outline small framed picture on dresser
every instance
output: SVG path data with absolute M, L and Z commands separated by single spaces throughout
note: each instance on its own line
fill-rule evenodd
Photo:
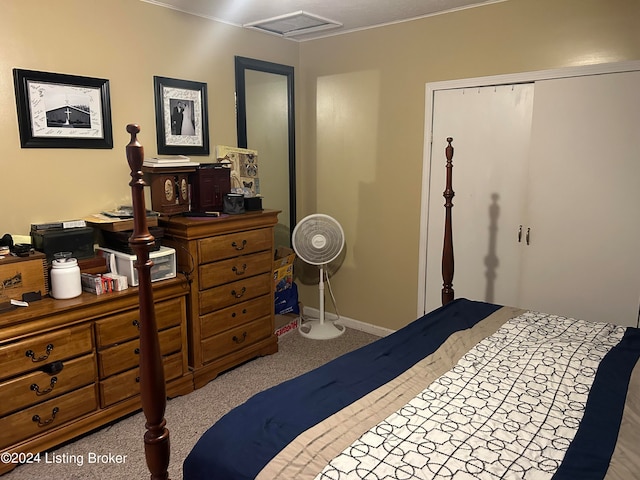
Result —
M 209 155 L 208 117 L 207 110 L 207 87 L 205 83 L 154 76 L 156 123 L 158 154 L 181 155 Z
M 19 69 L 13 70 L 21 148 L 113 148 L 110 100 L 109 81 L 105 79 Z

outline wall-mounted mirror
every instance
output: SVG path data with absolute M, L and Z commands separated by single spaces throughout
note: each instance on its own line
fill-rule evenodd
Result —
M 254 59 L 236 56 L 235 63 L 236 97 L 237 105 L 237 137 L 238 147 L 258 150 L 258 172 L 263 208 L 281 210 L 275 232 L 276 246 L 290 246 L 292 230 L 296 221 L 295 170 L 294 67 Z

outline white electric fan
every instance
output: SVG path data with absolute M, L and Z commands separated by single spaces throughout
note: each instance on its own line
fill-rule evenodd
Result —
M 299 328 L 300 334 L 308 338 L 324 340 L 335 338 L 343 334 L 346 330 L 344 326 L 325 321 L 324 302 L 324 270 L 327 264 L 337 258 L 344 246 L 344 233 L 340 224 L 330 216 L 323 214 L 313 214 L 304 218 L 295 226 L 292 236 L 292 246 L 297 255 L 305 262 L 309 264 L 319 266 L 320 270 L 319 283 L 319 319 L 307 321 Z

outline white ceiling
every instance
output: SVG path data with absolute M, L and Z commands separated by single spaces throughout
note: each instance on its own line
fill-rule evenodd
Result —
M 334 21 L 343 26 L 294 36 L 289 38 L 300 41 L 401 22 L 442 13 L 507 0 L 141 0 L 146 2 L 237 26 L 245 26 L 255 22 L 298 12 L 302 12 Z

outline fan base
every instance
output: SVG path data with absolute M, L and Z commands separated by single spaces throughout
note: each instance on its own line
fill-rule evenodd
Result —
M 336 325 L 332 322 L 322 322 L 318 320 L 312 320 L 307 322 L 306 322 L 299 327 L 299 331 L 302 336 L 313 339 L 326 340 L 336 338 L 343 334 L 347 328 L 341 325 Z

